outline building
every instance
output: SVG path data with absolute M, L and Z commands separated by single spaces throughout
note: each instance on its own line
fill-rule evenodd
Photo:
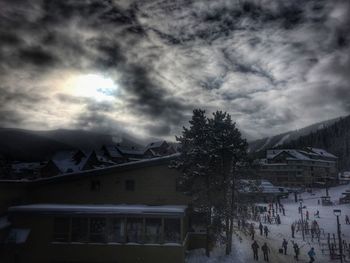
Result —
M 322 149 L 308 147 L 304 149 L 277 149 L 267 150 L 266 157 L 265 159 L 260 160 L 260 173 L 261 178 L 266 179 L 275 185 L 293 187 L 307 187 L 327 185 L 334 183 L 337 179 L 337 157 L 330 153 Z
M 201 232 L 194 232 L 196 222 L 192 218 L 190 206 L 191 199 L 177 189 L 176 184 L 179 174 L 177 170 L 169 168 L 169 162 L 178 156 L 175 155 L 130 162 L 93 170 L 81 171 L 28 181 L 0 181 L 0 222 L 5 222 L 0 230 L 0 257 L 4 263 L 20 262 L 155 262 L 161 258 L 166 258 L 168 262 L 180 263 L 184 261 L 186 249 L 204 247 L 205 241 L 205 234 Z
M 163 156 L 170 155 L 176 153 L 176 151 L 174 147 L 165 141 L 155 141 L 157 142 L 152 142 L 148 144 L 145 148 L 144 152 L 145 156 Z
M 244 204 L 249 203 L 253 203 L 257 202 L 261 203 L 274 202 L 278 201 L 279 199 L 288 197 L 288 192 L 282 187 L 276 187 L 270 182 L 266 180 L 248 180 L 240 179 L 238 182 L 238 196 L 239 202 Z

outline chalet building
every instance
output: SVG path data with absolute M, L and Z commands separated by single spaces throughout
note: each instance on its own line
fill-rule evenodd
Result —
M 155 157 L 158 156 L 164 156 L 176 153 L 176 151 L 174 147 L 165 141 L 158 141 L 156 142 L 152 142 L 148 144 L 145 148 L 144 153 L 147 156 Z
M 170 263 L 184 263 L 185 251 L 189 249 L 204 247 L 206 237 L 193 219 L 190 207 L 191 199 L 178 190 L 176 183 L 180 174 L 176 169 L 169 168 L 169 163 L 178 155 L 174 155 L 125 163 L 93 170 L 81 171 L 28 181 L 0 181 L 0 221 L 4 222 L 3 227 L 0 226 L 0 261 L 5 263 L 16 262 L 105 262 L 158 262 L 163 259 Z
M 72 173 L 81 171 L 88 170 L 100 167 L 103 163 L 108 162 L 101 159 L 99 159 L 95 151 L 85 151 L 78 150 L 76 151 L 61 151 L 56 153 L 45 166 L 41 168 L 41 177 L 48 177 L 57 175 L 61 174 Z
M 330 153 L 322 149 L 308 147 L 304 149 L 279 149 L 267 150 L 266 158 L 261 160 L 260 174 L 261 178 L 271 181 L 274 185 L 294 187 L 307 187 L 327 185 L 336 182 L 337 178 L 337 157 Z
M 103 145 L 100 150 L 100 154 L 102 157 L 112 161 L 116 163 L 122 163 L 127 162 L 127 158 L 121 154 L 121 153 L 115 145 Z

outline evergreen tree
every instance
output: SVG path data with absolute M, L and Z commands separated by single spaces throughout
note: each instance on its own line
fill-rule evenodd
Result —
M 245 162 L 247 145 L 246 141 L 241 138 L 241 134 L 232 121 L 231 116 L 225 112 L 218 111 L 214 113 L 212 118 L 206 118 L 204 110 L 193 110 L 193 114 L 189 128 L 183 128 L 182 136 L 175 139 L 180 142 L 180 156 L 176 163 L 176 167 L 181 169 L 183 175 L 180 180 L 182 184 L 192 197 L 194 206 L 197 210 L 205 212 L 207 220 L 207 246 L 206 253 L 209 257 L 209 243 L 211 238 L 223 232 L 225 234 L 226 254 L 231 253 L 233 226 L 233 220 L 235 204 L 235 179 L 238 168 Z
M 185 191 L 191 195 L 194 208 L 198 211 L 204 213 L 206 216 L 206 234 L 207 238 L 206 249 L 206 254 L 209 258 L 210 254 L 211 229 L 211 214 L 213 203 L 213 197 L 211 189 L 212 182 L 211 181 L 212 177 L 209 168 L 210 157 L 208 154 L 208 122 L 204 111 L 199 109 L 195 109 L 191 120 L 189 122 L 191 127 L 187 128 L 183 127 L 182 137 L 176 137 L 176 139 L 180 144 L 180 156 L 176 162 L 175 167 L 182 171 L 182 176 L 179 181 L 179 183 Z

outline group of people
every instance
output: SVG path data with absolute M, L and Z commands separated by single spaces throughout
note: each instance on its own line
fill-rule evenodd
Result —
M 265 241 L 261 248 L 263 255 L 264 261 L 269 261 L 269 257 L 270 249 Z M 258 261 L 258 251 L 260 247 L 257 242 L 256 239 L 252 244 L 251 246 L 253 251 L 253 256 L 254 260 Z
M 252 243 L 251 247 L 253 252 L 253 256 L 254 260 L 258 261 L 259 259 L 259 250 L 260 246 L 256 240 Z M 269 247 L 265 241 L 264 243 L 261 247 L 261 249 L 263 253 L 263 257 L 264 261 L 269 261 L 269 255 L 271 251 Z M 294 258 L 297 262 L 299 259 L 300 249 L 297 243 L 292 241 L 293 245 L 294 254 Z M 315 260 L 315 256 L 316 254 L 313 247 L 308 251 L 309 260 L 310 259 L 309 263 L 313 263 Z M 288 241 L 285 239 L 283 239 L 282 246 L 282 251 L 280 251 L 286 255 L 287 255 Z

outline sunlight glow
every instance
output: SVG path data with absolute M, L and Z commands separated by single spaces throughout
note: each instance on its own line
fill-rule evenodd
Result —
M 73 77 L 69 80 L 67 89 L 68 88 L 71 93 L 76 96 L 89 98 L 94 99 L 98 101 L 113 100 L 115 97 L 117 89 L 117 86 L 112 79 L 99 74 L 84 74 L 86 75 L 81 75 Z

